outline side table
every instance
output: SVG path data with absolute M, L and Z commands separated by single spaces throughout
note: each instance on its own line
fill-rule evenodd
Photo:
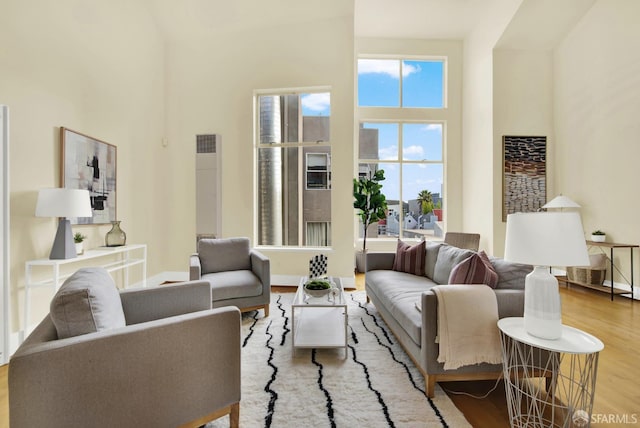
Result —
M 575 328 L 563 325 L 562 336 L 556 340 L 541 339 L 526 333 L 524 326 L 524 318 L 505 318 L 498 321 L 502 345 L 505 388 L 511 427 L 576 427 L 589 426 L 593 405 L 599 352 L 605 347 L 596 337 Z

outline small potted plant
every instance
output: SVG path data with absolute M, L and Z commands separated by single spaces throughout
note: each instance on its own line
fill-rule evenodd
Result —
M 81 255 L 84 251 L 83 246 L 83 242 L 85 238 L 86 240 L 86 236 L 78 232 L 77 231 L 74 235 L 74 241 L 77 255 Z
M 591 241 L 596 242 L 605 242 L 606 236 L 605 232 L 604 232 L 600 230 L 596 230 L 592 232 L 591 237 Z

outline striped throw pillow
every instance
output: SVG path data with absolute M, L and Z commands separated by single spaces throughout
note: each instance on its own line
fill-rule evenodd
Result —
M 422 241 L 416 245 L 412 246 L 398 239 L 397 248 L 392 270 L 423 276 L 425 275 L 425 266 L 426 252 L 425 241 Z
M 455 266 L 451 271 L 448 284 L 485 284 L 492 288 L 496 288 L 498 281 L 498 275 L 485 252 L 481 251 L 472 255 Z

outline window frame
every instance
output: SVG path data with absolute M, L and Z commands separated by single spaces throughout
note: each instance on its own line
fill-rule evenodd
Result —
M 359 137 L 357 132 L 356 139 L 355 178 L 359 173 L 359 165 L 369 163 L 383 164 L 394 163 L 399 164 L 399 188 L 400 196 L 405 196 L 402 189 L 403 183 L 402 166 L 406 164 L 442 164 L 442 185 L 441 196 L 444 206 L 447 196 L 447 151 L 448 141 L 447 136 L 449 96 L 448 92 L 449 66 L 449 58 L 445 55 L 381 55 L 360 53 L 356 59 L 356 106 L 355 125 L 358 130 L 362 123 L 393 123 L 398 124 L 398 156 L 395 160 L 359 158 Z M 358 69 L 358 61 L 362 59 L 373 59 L 398 60 L 400 65 L 405 61 L 442 61 L 443 72 L 442 81 L 442 101 L 443 107 L 402 107 L 402 86 L 399 82 L 399 99 L 400 107 L 370 106 L 359 106 Z M 428 161 L 404 160 L 402 152 L 403 123 L 434 123 L 442 126 L 442 159 L 438 161 Z M 383 237 L 368 237 L 368 241 L 393 241 L 399 238 L 395 236 L 387 236 Z M 355 241 L 361 241 L 359 221 L 355 230 Z M 404 222 L 404 213 L 401 208 L 399 215 L 400 225 Z M 402 228 L 400 226 L 399 239 L 403 238 Z M 443 227 L 446 229 L 446 222 Z M 443 217 L 443 222 L 447 221 Z
M 298 142 L 261 143 L 260 138 L 260 96 L 280 96 L 295 95 L 299 96 L 318 93 L 328 93 L 331 99 L 333 90 L 328 86 L 316 86 L 312 87 L 300 87 L 253 90 L 253 120 L 254 124 L 253 141 L 253 193 L 254 209 L 253 234 L 256 247 L 268 249 L 282 249 L 298 251 L 308 251 L 311 247 L 304 245 L 306 241 L 306 221 L 304 217 L 303 202 L 304 192 L 308 190 L 331 190 L 331 186 L 327 189 L 307 189 L 306 170 L 306 156 L 303 156 L 305 148 L 314 147 L 327 147 L 329 151 L 328 156 L 330 165 L 330 158 L 333 152 L 333 145 L 331 141 L 331 131 L 327 141 L 309 141 L 305 142 L 302 133 L 298 134 Z M 300 214 L 297 223 L 298 245 L 289 245 L 285 243 L 281 245 L 261 244 L 259 222 L 260 224 L 259 173 L 259 158 L 260 150 L 266 148 L 277 148 L 282 149 L 297 148 L 300 154 L 299 162 L 297 191 L 299 196 L 297 209 Z M 330 209 L 328 223 L 332 222 L 333 211 Z M 329 123 L 331 123 L 333 116 L 330 103 Z M 330 250 L 332 246 L 320 248 Z M 304 117 L 301 110 L 300 118 Z M 310 220 L 314 223 L 319 221 Z M 330 170 L 328 179 L 330 180 Z

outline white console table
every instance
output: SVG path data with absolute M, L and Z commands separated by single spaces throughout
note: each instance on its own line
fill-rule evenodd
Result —
M 142 268 L 142 286 L 146 286 L 146 276 L 147 248 L 146 244 L 135 244 L 115 247 L 103 247 L 87 250 L 83 254 L 71 259 L 42 259 L 27 261 L 25 265 L 25 288 L 24 311 L 24 337 L 28 336 L 31 311 L 31 290 L 35 288 L 48 287 L 55 291 L 61 286 L 65 279 L 73 274 L 79 267 L 102 267 L 111 273 L 120 270 L 124 271 L 123 287 L 127 288 L 129 284 L 129 268 L 140 264 Z M 51 271 L 38 278 L 45 278 L 34 281 L 34 273 L 35 269 L 51 269 Z M 74 264 L 78 265 L 76 269 L 72 269 Z M 71 266 L 71 269 L 63 269 L 67 266 Z

